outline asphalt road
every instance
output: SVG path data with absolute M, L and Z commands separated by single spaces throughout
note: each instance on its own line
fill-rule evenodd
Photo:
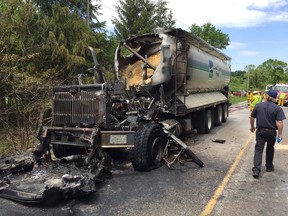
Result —
M 227 122 L 214 128 L 210 134 L 204 135 L 192 135 L 186 138 L 185 142 L 204 163 L 205 167 L 201 168 L 192 162 L 187 162 L 182 166 L 176 163 L 170 170 L 167 166 L 148 172 L 138 172 L 133 170 L 130 165 L 114 167 L 112 178 L 106 181 L 93 196 L 86 199 L 79 199 L 60 204 L 56 207 L 51 207 L 24 205 L 0 198 L 0 215 L 22 215 L 73 215 L 126 216 L 184 216 L 204 215 L 239 216 L 246 215 L 253 216 L 260 215 L 267 216 L 274 215 L 281 216 L 288 215 L 287 205 L 288 201 L 288 140 L 288 120 L 284 121 L 284 139 L 280 144 L 276 144 L 275 158 L 274 160 L 275 172 L 267 173 L 264 168 L 259 179 L 253 179 L 251 171 L 253 160 L 255 137 L 249 130 L 249 108 L 244 106 L 240 109 L 232 108 Z M 225 139 L 226 143 L 216 143 L 211 141 L 215 139 Z M 288 108 L 284 106 L 284 111 L 288 119 Z

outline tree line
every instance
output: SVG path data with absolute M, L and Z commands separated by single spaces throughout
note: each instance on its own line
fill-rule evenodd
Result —
M 118 16 L 113 18 L 114 31 L 109 33 L 106 29 L 106 22 L 99 22 L 102 12 L 102 0 L 3 0 L 0 3 L 0 133 L 0 145 L 4 144 L 14 150 L 25 149 L 33 144 L 35 131 L 38 127 L 39 115 L 45 112 L 44 122 L 49 124 L 50 120 L 49 113 L 51 109 L 52 86 L 76 83 L 78 74 L 87 74 L 92 76 L 87 69 L 93 66 L 92 56 L 86 47 L 90 46 L 94 48 L 107 80 L 113 80 L 114 75 L 114 52 L 119 42 L 131 36 L 154 32 L 157 27 L 168 29 L 176 27 L 172 9 L 167 8 L 168 1 L 162 0 L 119 0 L 115 6 Z M 258 67 L 249 65 L 246 71 L 238 71 L 232 74 L 231 84 L 233 88 L 243 89 L 242 87 L 245 83 L 249 71 L 251 87 L 260 88 L 267 81 L 272 83 L 279 80 L 288 81 L 286 76 L 287 64 L 276 60 L 269 60 Z M 219 49 L 225 49 L 230 43 L 229 35 L 222 32 L 210 23 L 199 26 L 194 24 L 189 27 L 190 33 L 202 38 L 209 43 Z
M 236 91 L 240 90 L 251 91 L 257 90 L 264 91 L 266 87 L 266 85 L 270 84 L 274 85 L 277 83 L 288 83 L 288 70 L 287 63 L 280 60 L 274 59 L 268 59 L 257 67 L 254 65 L 247 65 L 243 71 L 239 70 L 231 73 L 230 88 L 231 91 Z

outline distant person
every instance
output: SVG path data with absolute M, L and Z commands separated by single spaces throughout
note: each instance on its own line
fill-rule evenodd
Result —
M 253 91 L 253 94 L 251 98 L 250 99 L 250 111 L 251 113 L 256 105 L 257 104 L 261 102 L 262 102 L 262 97 L 260 96 L 258 91 Z
M 283 129 L 283 121 L 286 117 L 281 107 L 273 102 L 277 96 L 277 92 L 274 90 L 270 90 L 266 93 L 268 94 L 267 101 L 257 104 L 254 108 L 251 114 L 250 121 L 250 126 L 251 126 L 250 130 L 252 133 L 256 130 L 254 126 L 254 122 L 256 118 L 256 129 L 257 127 L 256 136 L 256 142 L 254 156 L 254 165 L 252 169 L 253 173 L 252 174 L 254 178 L 258 178 L 261 170 L 262 162 L 262 158 L 264 147 L 267 142 L 266 149 L 266 171 L 270 172 L 274 171 L 273 159 L 274 157 L 274 145 L 276 140 L 276 136 L 283 139 L 282 133 Z M 278 130 L 278 135 L 276 134 Z
M 251 97 L 254 95 L 250 92 L 252 91 L 247 91 L 246 96 L 248 105 L 249 107 L 250 103 Z
M 286 96 L 285 92 L 281 92 L 278 99 L 278 105 L 280 106 L 284 106 L 284 103 Z
M 267 101 L 268 96 L 267 92 L 264 92 L 263 95 L 263 100 L 266 101 Z
M 263 93 L 260 91 L 258 91 L 258 95 L 261 97 L 261 101 L 262 103 L 264 96 L 263 98 Z M 260 99 L 259 98 L 259 100 L 260 100 Z

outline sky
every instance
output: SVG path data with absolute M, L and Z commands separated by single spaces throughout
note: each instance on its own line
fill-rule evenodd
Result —
M 288 63 L 288 0 L 199 0 L 166 0 L 168 3 L 167 7 L 171 9 L 173 13 L 173 17 L 176 22 L 176 27 L 188 31 L 192 24 L 202 25 L 209 22 L 223 33 L 228 34 L 230 40 L 230 44 L 226 49 L 221 51 L 232 58 L 231 63 L 231 71 L 244 70 L 247 65 L 254 65 L 257 67 L 264 62 L 270 59 L 276 59 Z M 110 20 L 114 17 L 117 18 L 117 13 L 115 9 L 118 0 L 102 0 L 102 15 L 99 19 L 106 22 L 108 31 L 114 28 Z

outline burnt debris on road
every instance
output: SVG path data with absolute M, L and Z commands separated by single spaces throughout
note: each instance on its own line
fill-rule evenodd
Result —
M 45 159 L 41 159 L 41 165 L 34 163 L 32 154 L 26 152 L 16 156 L 4 158 L 0 160 L 0 197 L 15 201 L 22 203 L 34 203 L 52 206 L 59 204 L 61 201 L 86 196 L 97 191 L 97 186 L 100 186 L 103 181 L 111 176 L 109 157 L 104 158 L 96 170 L 92 170 L 84 166 L 83 160 L 77 160 L 67 163 L 67 160 L 63 159 L 64 160 L 45 161 Z

